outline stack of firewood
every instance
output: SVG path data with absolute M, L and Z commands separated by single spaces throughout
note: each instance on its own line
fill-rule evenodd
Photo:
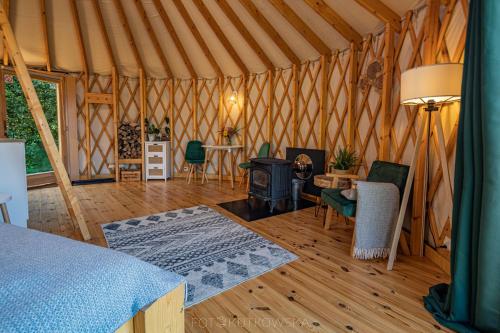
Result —
M 141 157 L 141 129 L 139 124 L 124 122 L 119 126 L 118 131 L 118 137 L 119 155 L 121 159 L 135 159 Z

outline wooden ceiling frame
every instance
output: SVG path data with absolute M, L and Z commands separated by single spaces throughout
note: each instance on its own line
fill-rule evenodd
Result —
M 331 50 L 322 40 L 296 13 L 284 0 L 270 0 L 271 3 L 278 12 L 285 18 L 288 23 L 294 27 L 296 31 L 300 33 L 306 40 L 306 41 L 318 51 L 320 55 L 325 55 L 329 56 L 331 54 Z
M 163 66 L 169 78 L 173 78 L 173 75 L 163 50 L 162 49 L 160 43 L 156 34 L 148 17 L 144 7 L 141 0 L 135 0 L 134 2 L 139 15 L 147 31 L 148 35 Z
M 123 7 L 120 0 L 112 0 L 117 10 L 118 15 L 122 26 L 126 33 L 129 44 L 132 50 L 137 64 L 140 70 L 144 71 L 144 64 L 137 47 L 131 30 Z
M 192 78 L 197 78 L 197 74 L 190 60 L 188 55 L 179 38 L 175 29 L 164 8 L 160 0 L 153 0 L 153 3 L 162 20 L 165 27 L 173 41 L 182 58 L 182 59 L 188 70 Z
M 355 0 L 358 4 L 368 11 L 373 15 L 384 22 L 389 24 L 393 28 L 395 32 L 401 32 L 401 17 L 388 6 L 383 3 L 382 1 L 378 0 Z
M 99 28 L 104 39 L 108 55 L 111 61 L 113 67 L 117 69 L 117 64 L 116 57 L 113 51 L 107 30 L 106 29 L 105 23 L 99 3 L 99 0 L 92 0 L 92 3 L 97 17 Z
M 244 75 L 248 75 L 249 71 L 247 67 L 238 54 L 230 41 L 229 41 L 217 22 L 209 11 L 205 5 L 202 0 L 192 0 L 195 5 L 202 15 L 218 39 L 225 49 Z
M 185 23 L 186 24 L 202 50 L 202 51 L 208 59 L 211 65 L 216 72 L 218 77 L 225 77 L 219 65 L 213 56 L 198 29 L 191 18 L 186 9 L 182 3 L 182 0 L 172 0 L 177 9 L 181 15 Z
M 274 69 L 274 65 L 270 59 L 253 36 L 230 6 L 226 0 L 215 0 L 216 3 L 226 16 L 232 23 L 248 44 L 257 55 L 267 68 L 269 70 Z
M 47 24 L 46 5 L 46 1 L 44 0 L 40 0 L 41 20 L 44 47 L 44 51 L 46 58 L 46 70 L 51 73 L 51 63 L 50 50 L 48 36 Z
M 294 64 L 299 64 L 301 63 L 300 59 L 280 35 L 274 28 L 271 24 L 263 15 L 260 11 L 253 3 L 251 0 L 239 0 L 242 5 L 258 24 L 266 33 L 280 49 L 287 58 Z
M 356 45 L 361 46 L 363 41 L 361 34 L 357 31 L 335 11 L 322 0 L 305 0 L 306 4 L 312 9 L 319 15 L 337 31 L 349 42 L 354 42 Z
M 80 20 L 77 7 L 76 0 L 71 0 L 70 3 L 72 17 L 74 25 L 76 31 L 78 46 L 80 50 L 80 58 L 82 63 L 83 71 L 87 77 L 89 73 L 88 61 L 85 49 L 81 27 Z

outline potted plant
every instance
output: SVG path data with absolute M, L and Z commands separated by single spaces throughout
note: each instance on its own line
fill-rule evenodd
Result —
M 353 168 L 358 160 L 356 153 L 345 146 L 344 148 L 339 148 L 335 154 L 333 158 L 333 162 L 330 162 L 330 166 L 333 167 L 333 173 L 340 174 L 347 174 L 351 173 Z
M 226 144 L 228 145 L 232 145 L 232 140 L 233 136 L 235 136 L 239 135 L 239 130 L 240 132 L 241 128 L 238 128 L 226 127 L 219 131 L 219 133 L 221 133 L 223 138 L 226 140 Z
M 155 141 L 157 137 L 160 133 L 160 129 L 157 126 L 152 123 L 150 123 L 146 118 L 145 121 L 145 125 L 147 129 L 148 139 L 148 141 Z

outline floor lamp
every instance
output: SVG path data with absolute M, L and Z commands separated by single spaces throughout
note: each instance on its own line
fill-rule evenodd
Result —
M 424 226 L 426 219 L 426 199 L 429 169 L 431 118 L 433 112 L 439 111 L 439 105 L 459 101 L 461 96 L 462 70 L 462 64 L 436 64 L 413 68 L 401 74 L 401 95 L 400 99 L 402 105 L 425 105 L 423 118 L 420 124 L 411 163 L 408 177 L 403 196 L 400 210 L 392 241 L 391 251 L 388 262 L 387 269 L 392 270 L 397 253 L 397 249 L 412 186 L 419 152 L 422 142 L 423 135 L 427 127 L 425 180 L 423 199 L 423 210 L 422 215 Z M 440 113 L 435 116 L 435 123 L 438 140 L 439 158 L 441 163 L 445 188 L 452 204 L 452 190 L 447 161 L 444 135 Z M 421 228 L 423 233 L 425 228 Z

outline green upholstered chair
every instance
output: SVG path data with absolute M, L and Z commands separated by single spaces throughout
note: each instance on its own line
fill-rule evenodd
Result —
M 366 180 L 368 182 L 391 183 L 397 186 L 402 197 L 406 183 L 409 171 L 409 166 L 383 161 L 376 160 L 373 163 Z M 355 217 L 356 213 L 356 200 L 350 200 L 341 195 L 342 189 L 333 189 L 323 189 L 321 193 L 321 198 L 330 208 L 334 209 L 339 214 L 345 217 Z M 329 226 L 328 216 L 325 226 Z
M 269 157 L 270 153 L 270 143 L 266 142 L 264 142 L 259 149 L 258 153 L 257 158 L 264 158 Z M 240 183 L 240 187 L 246 176 L 248 179 L 248 170 L 250 169 L 251 163 L 250 161 L 246 161 L 239 164 L 239 167 L 244 170 L 244 173 L 242 177 Z
M 189 168 L 189 172 L 186 179 L 189 184 L 194 173 L 196 180 L 197 172 L 197 167 L 203 165 L 205 160 L 205 151 L 202 145 L 204 144 L 200 141 L 195 140 L 193 141 L 188 141 L 185 154 L 185 160 L 187 164 L 188 162 Z

